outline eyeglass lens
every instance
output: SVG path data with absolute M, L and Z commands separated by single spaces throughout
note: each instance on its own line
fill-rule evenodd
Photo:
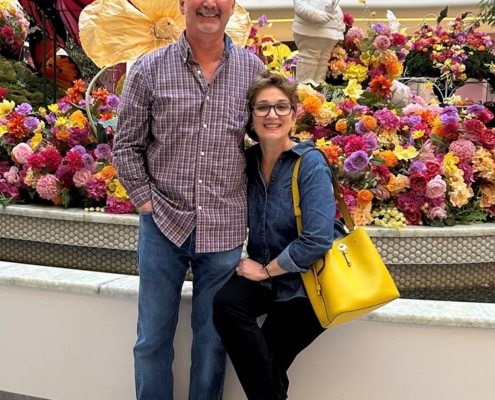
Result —
M 262 104 L 254 104 L 253 109 L 255 115 L 260 117 L 269 115 L 271 109 L 273 108 L 275 112 L 278 116 L 286 116 L 290 114 L 292 110 L 292 106 L 291 103 L 279 103 L 274 105 Z

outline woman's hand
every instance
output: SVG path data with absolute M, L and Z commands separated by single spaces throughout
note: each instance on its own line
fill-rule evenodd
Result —
M 237 276 L 241 276 L 253 281 L 259 281 L 269 278 L 263 269 L 261 264 L 252 260 L 248 258 L 243 258 L 245 259 L 241 259 L 236 270 Z

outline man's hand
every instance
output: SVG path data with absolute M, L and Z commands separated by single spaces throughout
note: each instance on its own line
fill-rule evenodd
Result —
M 149 200 L 140 207 L 138 209 L 139 212 L 148 212 L 153 211 L 152 201 L 150 200 Z
M 237 275 L 253 281 L 259 281 L 267 279 L 267 275 L 263 269 L 262 265 L 248 258 L 245 258 L 240 261 L 238 266 L 236 270 Z

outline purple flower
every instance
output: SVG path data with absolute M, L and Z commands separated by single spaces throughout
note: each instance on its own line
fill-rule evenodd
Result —
M 86 106 L 86 102 L 85 99 L 83 99 L 79 101 L 78 105 L 82 107 L 85 107 Z M 94 102 L 91 96 L 89 99 L 89 105 L 92 106 L 94 105 Z
M 474 104 L 467 107 L 467 113 L 473 114 L 477 115 L 482 113 L 483 111 L 484 113 L 485 108 L 483 105 L 479 104 Z
M 448 106 L 443 108 L 440 114 L 440 120 L 442 124 L 446 124 L 457 123 L 459 119 L 459 115 L 458 115 L 456 107 L 452 106 Z
M 86 153 L 87 154 L 83 154 L 82 159 L 82 160 L 84 167 L 85 168 L 89 170 L 93 170 L 93 166 L 95 162 L 95 161 L 91 155 Z
M 369 161 L 368 156 L 366 152 L 362 150 L 359 150 L 354 152 L 345 160 L 344 165 L 344 170 L 347 172 L 357 172 L 364 169 L 368 165 Z
M 258 23 L 260 27 L 261 27 L 265 26 L 268 22 L 268 18 L 264 14 L 258 19 Z
M 116 109 L 118 108 L 120 104 L 120 100 L 119 97 L 114 94 L 110 94 L 107 98 L 107 106 L 111 109 Z
M 355 130 L 357 134 L 363 135 L 369 132 L 366 128 L 365 129 L 364 122 L 361 120 L 355 124 Z
M 253 45 L 250 45 L 245 49 L 249 52 L 253 54 L 256 54 L 257 53 L 257 49 L 255 45 L 251 44 Z
M 47 114 L 45 118 L 48 124 L 53 125 L 56 121 L 56 117 L 54 113 Z
M 353 108 L 353 109 L 356 114 L 360 114 L 368 111 L 369 109 L 369 107 L 368 106 L 360 105 L 355 105 Z
M 422 119 L 421 116 L 410 116 L 406 118 L 404 120 L 407 125 L 410 126 L 410 127 L 415 125 L 421 123 Z
M 31 130 L 35 130 L 39 126 L 40 122 L 36 117 L 26 117 L 24 124 L 27 128 Z
M 26 115 L 32 111 L 32 106 L 27 103 L 23 103 L 19 105 L 15 108 L 15 110 L 16 112 L 22 115 Z
M 382 35 L 384 35 L 388 34 L 389 30 L 389 29 L 385 24 L 381 23 L 376 23 L 372 25 L 372 29 L 373 29 L 377 32 Z
M 410 166 L 409 171 L 411 174 L 419 172 L 419 173 L 423 173 L 427 170 L 426 166 L 423 162 L 419 161 L 413 161 L 411 165 Z
M 62 112 L 66 112 L 70 109 L 70 105 L 69 103 L 64 101 L 60 101 L 58 104 L 59 110 L 64 111 Z
M 95 154 L 98 159 L 104 158 L 108 157 L 111 153 L 111 149 L 109 145 L 104 143 L 103 144 L 99 144 L 95 150 Z
M 364 135 L 365 140 L 366 148 L 368 151 L 372 151 L 378 148 L 378 144 L 376 134 L 375 134 L 371 132 Z
M 86 150 L 83 146 L 79 145 L 77 145 L 73 147 L 70 151 L 76 151 L 80 153 L 82 155 L 86 154 Z

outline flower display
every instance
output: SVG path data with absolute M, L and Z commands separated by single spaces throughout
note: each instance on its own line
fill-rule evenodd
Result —
M 346 81 L 354 80 L 365 85 L 373 78 L 382 76 L 392 81 L 400 77 L 403 71 L 403 65 L 407 52 L 405 46 L 407 39 L 404 34 L 392 31 L 390 27 L 382 23 L 375 23 L 372 18 L 373 14 L 366 6 L 366 2 L 362 1 L 371 17 L 368 22 L 368 30 L 367 35 L 360 27 L 353 27 L 354 20 L 350 14 L 344 14 L 344 21 L 346 28 L 343 41 L 338 43 L 333 49 L 330 56 L 328 73 L 329 81 L 334 84 L 342 84 Z
M 90 117 L 97 121 L 108 143 L 99 143 L 96 136 L 90 129 L 88 118 L 83 112 L 85 87 L 82 81 L 76 81 L 73 87 L 68 90 L 67 95 L 46 109 L 33 110 L 27 103 L 17 105 L 4 99 L 0 105 L 0 201 L 4 204 L 10 202 L 34 200 L 47 201 L 56 205 L 94 207 L 104 207 L 107 213 L 124 213 L 133 212 L 134 208 L 118 179 L 112 163 L 112 140 L 119 101 L 119 97 L 101 88 L 94 90 L 89 98 L 92 105 L 92 113 Z
M 375 224 L 381 226 L 399 228 L 406 225 L 430 225 L 439 226 L 486 221 L 495 218 L 495 132 L 485 126 L 493 118 L 493 114 L 484 106 L 476 104 L 461 110 L 452 106 L 443 107 L 427 104 L 420 98 L 414 97 L 413 102 L 405 106 L 392 101 L 391 82 L 384 76 L 377 76 L 371 80 L 366 91 L 355 97 L 342 97 L 343 90 L 334 88 L 330 90 L 323 85 L 320 91 L 306 85 L 299 85 L 298 90 L 300 101 L 294 133 L 300 140 L 313 140 L 335 166 L 341 184 L 345 202 L 356 224 L 361 225 Z
M 446 28 L 439 25 L 433 27 L 425 25 L 415 33 L 407 44 L 409 52 L 406 58 L 406 76 L 415 77 L 438 77 L 445 80 L 449 86 L 462 86 L 467 79 L 488 80 L 492 85 L 495 80 L 495 66 L 494 43 L 491 37 L 477 28 L 475 24 L 467 24 L 466 19 L 467 13 L 458 16 L 452 21 L 448 22 Z
M 11 56 L 15 58 L 19 57 L 22 51 L 29 29 L 29 23 L 20 7 L 12 2 L 11 1 L 1 0 L 0 3 L 0 52 L 6 56 Z

